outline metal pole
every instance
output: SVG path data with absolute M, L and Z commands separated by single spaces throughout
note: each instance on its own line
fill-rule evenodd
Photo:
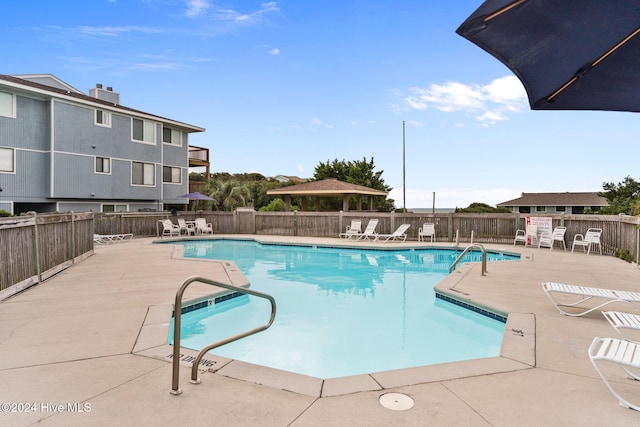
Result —
M 405 170 L 406 172 L 405 163 L 405 123 L 404 119 L 402 123 L 403 125 L 403 211 L 406 212 L 406 175 Z
M 432 214 L 435 214 L 435 200 L 436 194 L 437 193 L 433 192 L 433 197 L 432 210 Z

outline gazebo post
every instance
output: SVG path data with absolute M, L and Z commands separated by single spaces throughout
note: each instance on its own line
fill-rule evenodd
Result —
M 343 197 L 343 211 L 347 212 L 348 210 L 349 212 L 349 196 L 348 194 L 344 194 Z

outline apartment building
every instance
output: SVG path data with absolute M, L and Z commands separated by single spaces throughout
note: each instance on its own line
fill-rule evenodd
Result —
M 188 201 L 178 196 L 188 193 L 189 135 L 206 129 L 120 105 L 120 95 L 110 87 L 104 88 L 99 83 L 86 94 L 50 74 L 35 75 L 0 75 L 0 209 L 15 214 L 30 211 L 42 212 L 87 211 L 92 210 L 96 212 L 163 210 L 166 205 L 184 204 Z

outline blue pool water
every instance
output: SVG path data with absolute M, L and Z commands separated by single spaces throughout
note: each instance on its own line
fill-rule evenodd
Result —
M 278 245 L 265 245 L 252 241 L 226 240 L 183 242 L 185 257 L 233 260 L 250 282 L 252 289 L 273 295 L 277 304 L 276 320 L 268 330 L 212 350 L 217 355 L 322 378 L 330 378 L 447 362 L 497 356 L 501 345 L 504 323 L 435 297 L 433 286 L 445 277 L 451 264 L 459 254 L 452 250 L 374 250 Z M 181 346 L 198 350 L 214 342 L 265 324 L 269 317 L 270 305 L 266 300 L 245 295 L 183 314 Z M 488 254 L 488 261 L 516 259 L 510 255 Z M 466 260 L 480 261 L 479 253 L 469 253 Z

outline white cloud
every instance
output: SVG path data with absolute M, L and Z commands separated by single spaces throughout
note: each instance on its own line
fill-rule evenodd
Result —
M 323 126 L 327 128 L 332 129 L 333 127 L 333 125 L 325 123 L 319 119 L 317 118 L 313 118 L 310 122 L 312 125 L 317 126 Z
M 261 21 L 264 19 L 267 14 L 278 11 L 279 10 L 277 2 L 268 2 L 266 3 L 262 3 L 257 11 L 243 14 L 231 9 L 220 9 L 216 12 L 217 18 L 223 21 L 241 24 L 249 24 Z
M 189 0 L 185 3 L 187 3 L 187 7 L 186 16 L 191 17 L 195 17 L 200 15 L 206 12 L 210 7 L 210 3 L 206 0 Z
M 304 173 L 304 168 L 300 163 L 297 167 L 298 172 L 300 173 Z
M 280 53 L 280 49 L 278 48 L 273 48 L 268 50 L 268 53 L 273 56 L 278 56 Z
M 527 95 L 520 81 L 514 76 L 507 76 L 494 80 L 486 85 L 470 85 L 458 82 L 447 82 L 443 84 L 432 84 L 427 88 L 414 87 L 410 89 L 411 94 L 404 99 L 407 108 L 423 111 L 430 107 L 435 108 L 443 112 L 449 113 L 461 111 L 475 114 L 476 118 L 484 127 L 508 118 L 504 113 L 521 111 L 526 108 Z

